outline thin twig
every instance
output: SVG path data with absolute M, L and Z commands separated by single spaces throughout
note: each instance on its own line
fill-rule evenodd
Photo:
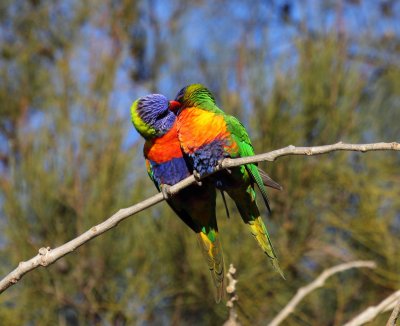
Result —
M 391 315 L 386 325 L 387 326 L 395 326 L 398 318 L 399 318 L 400 312 L 400 299 L 399 299 L 394 309 L 393 310 Z
M 277 326 L 292 313 L 301 300 L 310 293 L 316 289 L 322 287 L 327 279 L 333 275 L 353 268 L 360 268 L 364 267 L 369 268 L 375 268 L 376 266 L 373 261 L 353 261 L 355 262 L 344 263 L 325 270 L 311 283 L 306 286 L 302 287 L 298 290 L 296 294 L 288 303 L 279 313 L 268 325 L 271 326 Z
M 374 319 L 379 314 L 390 310 L 395 308 L 396 304 L 400 299 L 400 290 L 395 292 L 388 297 L 376 306 L 372 306 L 368 308 L 343 326 L 357 326 L 362 325 Z M 386 324 L 389 325 L 396 325 L 394 324 Z
M 237 294 L 236 293 L 236 283 L 238 282 L 234 277 L 235 272 L 236 274 L 236 270 L 233 265 L 231 263 L 227 274 L 226 275 L 228 279 L 228 284 L 226 288 L 227 293 L 229 294 L 230 298 L 227 302 L 226 305 L 229 309 L 229 317 L 227 321 L 222 325 L 225 326 L 239 326 L 241 325 L 238 319 L 238 316 L 235 307 L 235 302 L 239 299 Z
M 400 298 L 397 302 L 397 303 L 393 310 L 387 323 L 386 322 L 386 326 L 396 326 L 397 319 L 399 318 L 400 312 Z
M 28 272 L 41 266 L 48 266 L 87 242 L 114 227 L 120 222 L 128 217 L 154 205 L 164 200 L 163 195 L 159 193 L 137 204 L 127 208 L 122 209 L 103 222 L 93 227 L 79 236 L 60 246 L 54 249 L 47 247 L 41 248 L 36 256 L 27 261 L 22 262 L 11 272 L 0 281 L 0 294 L 18 281 Z M 327 153 L 340 150 L 349 151 L 357 151 L 362 152 L 382 150 L 400 150 L 400 144 L 395 142 L 389 143 L 355 144 L 347 144 L 340 142 L 335 144 L 315 147 L 296 147 L 291 145 L 287 147 L 270 152 L 254 156 L 235 159 L 224 159 L 220 167 L 217 168 L 214 173 L 222 169 L 238 166 L 244 164 L 266 161 L 273 161 L 277 158 L 289 155 L 315 155 Z M 184 188 L 196 182 L 195 177 L 191 176 L 170 187 L 171 195 L 175 194 Z

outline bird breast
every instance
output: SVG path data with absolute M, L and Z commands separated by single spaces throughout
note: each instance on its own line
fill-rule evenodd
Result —
M 205 146 L 206 145 L 216 141 L 221 141 L 222 144 L 229 140 L 229 133 L 226 126 L 226 123 L 222 115 L 219 115 L 212 112 L 206 111 L 194 107 L 184 109 L 179 115 L 177 120 L 178 126 L 177 125 L 179 139 L 181 146 L 185 153 L 190 154 Z

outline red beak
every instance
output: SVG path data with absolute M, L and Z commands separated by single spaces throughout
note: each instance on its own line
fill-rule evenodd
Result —
M 181 103 L 177 101 L 172 100 L 170 101 L 169 102 L 169 110 L 173 111 L 171 112 L 176 112 L 181 107 Z

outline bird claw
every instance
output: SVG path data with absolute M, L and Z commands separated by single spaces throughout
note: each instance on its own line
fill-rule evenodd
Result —
M 193 170 L 193 175 L 198 186 L 201 186 L 202 184 L 201 180 L 201 176 L 199 172 L 197 170 Z
M 161 187 L 161 192 L 164 198 L 164 199 L 168 201 L 172 196 L 172 194 L 170 190 L 170 186 L 165 184 L 162 184 Z
M 219 159 L 217 162 L 216 170 L 219 171 L 224 169 L 223 164 L 224 160 L 225 159 Z M 230 175 L 233 172 L 230 169 L 226 168 L 225 169 Z

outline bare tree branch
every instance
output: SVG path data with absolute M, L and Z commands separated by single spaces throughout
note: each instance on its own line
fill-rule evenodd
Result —
M 386 325 L 387 326 L 396 326 L 396 323 L 398 318 L 400 314 L 400 299 L 398 299 L 397 303 L 394 308 L 390 317 Z
M 311 283 L 306 286 L 302 287 L 298 290 L 296 294 L 272 321 L 267 326 L 277 326 L 292 313 L 301 300 L 310 293 L 316 289 L 322 287 L 327 279 L 333 275 L 353 268 L 360 268 L 364 267 L 369 268 L 375 268 L 376 264 L 372 261 L 353 261 L 355 262 L 344 263 L 325 270 Z
M 238 301 L 238 296 L 236 293 L 236 283 L 238 282 L 234 277 L 235 272 L 236 274 L 236 268 L 234 268 L 233 264 L 230 264 L 230 266 L 227 274 L 226 275 L 228 279 L 228 284 L 226 288 L 226 292 L 229 294 L 230 298 L 226 304 L 226 305 L 229 309 L 229 317 L 227 321 L 222 325 L 225 326 L 239 326 L 241 325 L 239 321 L 238 320 L 238 316 L 235 307 L 235 301 Z
M 356 144 L 348 144 L 341 142 L 335 143 L 337 144 L 311 147 L 296 147 L 292 145 L 287 147 L 262 154 L 236 159 L 223 159 L 222 168 L 227 168 L 244 164 L 253 163 L 264 161 L 273 161 L 277 158 L 289 155 L 318 155 L 336 151 L 350 151 L 365 152 L 370 151 L 391 150 L 400 151 L 400 143 L 394 142 L 390 143 L 386 143 Z
M 379 314 L 390 310 L 394 308 L 397 302 L 400 302 L 400 290 L 395 292 L 388 297 L 380 303 L 378 305 L 369 307 L 360 314 L 344 325 L 345 326 L 357 326 L 362 325 L 372 320 Z M 395 324 L 395 320 L 390 324 L 392 318 L 390 318 L 387 324 L 391 326 Z M 399 312 L 395 310 L 393 315 Z M 396 308 L 398 308 L 398 304 Z
M 120 222 L 128 217 L 154 205 L 164 200 L 163 194 L 159 193 L 135 205 L 122 209 L 103 222 L 93 227 L 79 236 L 60 246 L 54 249 L 47 247 L 39 248 L 39 254 L 27 261 L 20 262 L 17 268 L 16 268 L 0 281 L 0 293 L 19 281 L 25 274 L 40 266 L 47 266 L 76 249 L 85 243 L 114 227 Z M 222 169 L 238 166 L 244 164 L 265 161 L 273 161 L 277 158 L 289 155 L 315 155 L 327 153 L 340 150 L 349 151 L 357 151 L 362 152 L 382 150 L 400 150 L 400 144 L 396 142 L 388 143 L 354 144 L 347 144 L 340 142 L 335 144 L 322 146 L 310 147 L 296 147 L 291 145 L 287 147 L 266 153 L 249 157 L 234 159 L 226 158 L 216 170 L 214 173 Z M 170 192 L 172 196 L 184 188 L 196 182 L 195 177 L 191 176 L 170 187 Z

